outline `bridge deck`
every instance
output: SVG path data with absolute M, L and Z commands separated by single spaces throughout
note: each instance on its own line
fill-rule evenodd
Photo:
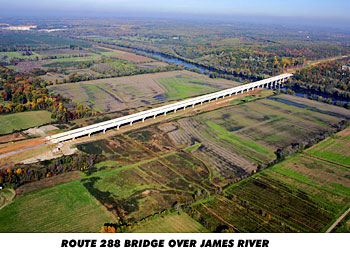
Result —
M 97 132 L 101 131 L 105 131 L 108 129 L 117 127 L 119 129 L 120 126 L 126 124 L 131 124 L 136 121 L 140 120 L 144 121 L 146 118 L 155 117 L 160 114 L 162 114 L 173 111 L 175 112 L 180 109 L 184 109 L 189 106 L 194 106 L 200 103 L 209 102 L 214 99 L 227 96 L 227 95 L 232 96 L 231 95 L 257 88 L 276 85 L 280 85 L 284 81 L 293 76 L 292 74 L 283 74 L 278 76 L 243 85 L 232 88 L 227 89 L 213 93 L 193 98 L 148 110 L 102 122 L 88 126 L 76 129 L 62 133 L 46 137 L 46 139 L 53 143 L 56 143 L 68 140 L 73 139 L 86 135 L 90 135 Z

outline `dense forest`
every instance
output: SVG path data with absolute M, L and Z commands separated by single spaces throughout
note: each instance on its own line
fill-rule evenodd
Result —
M 350 57 L 346 57 L 338 60 L 325 62 L 321 63 L 317 65 L 297 70 L 294 76 L 296 78 L 291 82 L 291 86 L 295 89 L 303 90 L 331 95 L 332 97 L 345 99 L 350 101 Z
M 71 171 L 79 170 L 86 172 L 93 167 L 96 159 L 96 155 L 85 155 L 80 154 L 76 155 L 64 156 L 53 160 L 40 162 L 28 165 L 17 165 L 13 168 L 9 168 L 0 171 L 0 184 L 16 188 L 22 185 L 27 183 L 34 182 L 57 175 Z

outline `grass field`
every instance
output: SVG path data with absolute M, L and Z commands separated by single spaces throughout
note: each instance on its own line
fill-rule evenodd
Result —
M 322 151 L 331 147 L 335 156 L 344 154 L 348 150 L 340 148 L 335 149 L 331 140 L 335 138 L 341 141 L 348 138 L 350 131 L 347 129 L 308 149 L 302 154 L 295 155 L 274 166 L 225 189 L 225 197 L 216 197 L 212 200 L 193 206 L 208 223 L 212 230 L 219 226 L 226 225 L 237 231 L 246 232 L 322 232 L 350 206 L 350 169 L 340 164 L 334 164 L 332 155 L 329 161 Z M 312 156 L 308 154 L 317 149 L 323 157 L 318 157 L 316 153 Z
M 336 163 L 344 165 L 350 167 L 350 128 L 338 134 L 336 134 L 324 141 L 315 146 L 307 151 L 307 153 Z M 343 152 L 338 152 L 341 150 Z
M 98 232 L 105 222 L 113 222 L 113 218 L 111 214 L 106 211 L 90 194 L 81 184 L 79 181 L 73 181 L 34 192 L 23 195 L 1 210 L 0 211 L 0 232 Z
M 191 233 L 210 232 L 199 223 L 183 212 L 178 213 L 176 212 L 166 215 L 160 215 L 156 218 L 154 218 L 143 223 L 139 224 L 134 228 L 129 232 L 138 233 Z
M 28 112 L 24 112 L 12 114 L 5 115 L 1 115 L 0 118 L 0 134 L 4 134 L 13 132 L 14 130 L 18 130 L 25 129 L 49 123 L 52 121 L 51 117 L 51 113 L 47 111 L 30 111 Z
M 283 96 L 283 100 L 275 100 L 281 96 L 256 100 L 258 96 L 249 96 L 247 100 L 255 99 L 255 101 L 243 103 L 243 98 L 239 100 L 238 104 L 233 100 L 229 102 L 230 106 L 207 112 L 195 116 L 179 119 L 177 123 L 173 123 L 173 130 L 168 133 L 169 137 L 180 147 L 187 145 L 193 145 L 194 140 L 200 143 L 200 147 L 192 152 L 209 166 L 213 171 L 215 183 L 224 184 L 242 175 L 249 175 L 260 166 L 264 167 L 276 158 L 275 152 L 280 148 L 285 148 L 293 143 L 305 141 L 326 131 L 334 131 L 333 125 L 348 117 L 350 111 L 332 106 L 324 107 L 323 103 L 309 103 L 305 98 L 295 103 L 292 96 Z M 347 145 L 343 140 L 343 145 L 346 149 Z M 341 159 L 347 162 L 344 155 Z M 337 144 L 336 149 L 341 144 Z
M 157 128 L 153 127 L 145 129 L 136 133 L 132 132 L 127 136 L 121 136 L 112 138 L 107 141 L 102 141 L 80 145 L 78 148 L 85 152 L 103 155 L 106 157 L 103 162 L 96 164 L 97 171 L 85 179 L 88 183 L 87 186 L 91 192 L 95 192 L 95 197 L 103 202 L 107 201 L 112 205 L 123 211 L 118 213 L 125 218 L 138 221 L 142 218 L 171 207 L 175 202 L 180 200 L 185 201 L 192 199 L 192 194 L 197 191 L 214 191 L 215 187 L 210 184 L 209 179 L 210 174 L 207 168 L 201 162 L 185 152 L 176 151 L 172 145 L 161 134 Z
M 158 79 L 161 84 L 165 86 L 168 91 L 167 95 L 169 100 L 176 100 L 194 96 L 213 92 L 219 90 L 220 86 L 212 84 L 212 83 L 194 79 L 188 76 L 182 75 L 177 76 L 165 78 L 160 78 Z
M 187 71 L 173 71 L 158 73 L 137 75 L 80 82 L 55 85 L 49 87 L 50 91 L 58 93 L 75 101 L 85 105 L 89 105 L 100 111 L 109 112 L 119 111 L 124 109 L 142 107 L 169 101 L 191 97 L 222 89 L 236 86 L 237 83 L 226 80 L 212 80 L 203 75 L 201 75 Z M 98 71 L 100 65 L 98 64 L 92 68 Z M 106 66 L 101 66 L 102 69 Z

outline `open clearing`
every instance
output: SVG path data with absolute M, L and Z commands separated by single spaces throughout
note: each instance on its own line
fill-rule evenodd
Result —
M 302 104 L 295 104 L 292 96 L 283 96 L 283 100 L 278 96 L 271 99 L 262 99 L 234 106 L 229 106 L 195 116 L 181 119 L 169 125 L 170 129 L 165 129 L 172 141 L 179 147 L 184 147 L 188 145 L 193 145 L 195 140 L 201 144 L 199 148 L 191 151 L 206 163 L 214 172 L 214 182 L 226 184 L 227 182 L 222 179 L 233 180 L 242 175 L 249 175 L 260 166 L 265 166 L 276 158 L 275 152 L 280 148 L 284 148 L 293 143 L 300 142 L 321 133 L 334 130 L 332 126 L 349 116 L 349 110 L 332 106 L 325 107 L 320 103 L 308 103 L 307 99 L 302 100 Z M 260 98 L 253 94 L 251 97 Z
M 62 84 L 50 86 L 49 89 L 71 99 L 76 102 L 93 107 L 94 109 L 105 112 L 110 112 L 122 110 L 128 108 L 136 108 L 142 106 L 146 106 L 189 97 L 212 92 L 226 88 L 230 88 L 238 85 L 238 83 L 226 80 L 214 79 L 210 79 L 206 76 L 187 71 L 175 71 L 169 72 L 137 75 L 133 76 L 103 79 L 73 83 Z
M 207 223 L 207 227 L 215 228 L 224 225 L 232 228 L 237 231 L 246 232 L 277 232 L 281 231 L 308 232 L 322 232 L 349 207 L 350 193 L 350 169 L 325 160 L 325 158 L 319 159 L 305 154 L 297 154 L 278 164 L 238 183 L 231 186 L 225 190 L 225 197 L 217 197 L 213 200 L 194 206 L 194 208 Z M 333 138 L 329 138 L 324 142 L 320 143 L 305 151 L 308 153 L 313 150 L 321 150 L 329 148 L 324 144 Z M 337 138 L 348 138 L 349 128 L 337 134 Z M 343 149 L 338 149 L 337 154 L 343 154 Z
M 106 222 L 114 222 L 113 216 L 104 209 L 89 193 L 81 184 L 79 181 L 74 181 L 26 194 L 20 197 L 4 208 L 0 212 L 0 232 L 91 232 L 99 232 L 102 225 Z
M 157 217 L 139 224 L 129 232 L 138 233 L 191 233 L 210 232 L 199 223 L 183 212 L 178 213 L 177 212 L 166 215 L 160 215 Z
M 52 121 L 51 117 L 51 113 L 47 111 L 31 111 L 27 112 L 24 112 L 12 114 L 2 115 L 0 117 L 0 134 L 3 134 L 10 133 L 16 130 L 20 130 L 38 126 L 49 123 Z
M 192 193 L 196 191 L 212 191 L 216 188 L 209 183 L 209 172 L 203 163 L 193 157 L 188 153 L 181 151 L 176 151 L 171 143 L 165 138 L 161 137 L 157 128 L 153 127 L 139 131 L 136 136 L 132 133 L 128 136 L 124 135 L 96 142 L 79 145 L 78 148 L 90 154 L 99 154 L 106 157 L 103 162 L 96 165 L 97 171 L 84 180 L 84 185 L 97 199 L 117 212 L 118 216 L 124 219 L 133 220 L 137 221 L 152 214 L 169 208 L 177 201 L 187 201 L 192 199 Z
M 77 183 L 98 202 L 106 207 L 110 214 L 130 223 L 137 222 L 154 214 L 173 207 L 175 203 L 188 203 L 202 199 L 207 200 L 194 204 L 191 216 L 210 231 L 217 231 L 227 228 L 243 232 L 318 232 L 324 230 L 346 206 L 349 200 L 349 168 L 308 154 L 308 150 L 302 155 L 295 156 L 235 184 L 239 180 L 255 172 L 259 165 L 275 159 L 275 150 L 291 145 L 294 140 L 299 141 L 326 131 L 333 131 L 333 125 L 347 117 L 349 111 L 306 101 L 293 102 L 294 97 L 278 96 L 268 99 L 264 98 L 263 93 L 250 93 L 246 99 L 255 101 L 235 105 L 234 100 L 222 100 L 177 113 L 175 120 L 171 120 L 175 113 L 159 117 L 144 128 L 132 131 L 133 127 L 141 127 L 136 124 L 120 129 L 117 136 L 104 135 L 98 140 L 77 145 L 80 151 L 98 156 L 98 162 L 88 176 L 84 176 L 83 179 L 50 187 L 51 181 L 28 185 L 28 193 L 20 197 L 2 211 L 16 204 L 24 208 L 20 202 L 27 202 L 26 197 L 70 184 Z M 349 138 L 345 131 L 333 136 L 341 141 Z M 96 230 L 109 221 L 108 218 L 98 218 Z M 147 226 L 142 222 L 136 225 L 142 231 L 147 231 Z M 223 194 L 210 198 L 225 186 Z M 209 108 L 214 111 L 205 112 L 204 108 Z M 147 222 L 158 221 L 158 217 Z M 179 230 L 193 229 L 178 227 Z M 62 177 L 62 182 L 70 181 Z M 236 99 L 243 101 L 239 95 Z M 115 135 L 117 131 L 110 130 Z
M 346 166 L 350 168 L 350 129 L 347 129 L 333 136 L 313 147 L 307 151 L 307 154 L 310 154 L 326 160 L 331 161 L 336 164 L 340 164 Z

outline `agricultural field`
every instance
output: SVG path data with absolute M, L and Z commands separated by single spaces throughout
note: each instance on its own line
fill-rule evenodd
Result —
M 103 79 L 73 83 L 54 85 L 49 87 L 50 91 L 58 93 L 79 103 L 90 106 L 95 109 L 102 112 L 108 112 L 119 111 L 124 109 L 133 108 L 175 100 L 183 99 L 188 97 L 200 95 L 222 89 L 236 86 L 238 83 L 226 80 L 215 79 L 210 79 L 206 76 L 187 71 L 174 71 L 170 72 L 138 75 L 125 77 Z
M 199 223 L 193 219 L 184 212 L 179 213 L 175 212 L 167 215 L 160 215 L 157 217 L 139 224 L 129 232 L 136 233 L 195 233 L 210 232 Z
M 307 154 L 333 162 L 333 163 L 345 166 L 350 167 L 350 128 L 332 136 L 311 149 L 308 149 Z
M 29 46 L 33 48 L 42 48 L 70 46 L 70 45 L 84 47 L 90 47 L 90 42 L 78 41 L 61 37 L 59 38 L 56 36 L 44 33 L 28 32 L 14 32 L 10 31 L 0 30 L 0 37 L 1 35 L 0 47 L 5 48 L 10 48 L 14 46 L 19 48 L 23 47 L 26 48 Z
M 222 226 L 227 226 L 237 231 L 246 232 L 277 232 L 281 231 L 308 232 L 324 232 L 332 222 L 349 208 L 350 184 L 350 168 L 327 160 L 323 157 L 308 154 L 314 150 L 327 150 L 329 141 L 334 138 L 331 137 L 307 150 L 302 154 L 295 155 L 276 165 L 225 189 L 225 197 L 216 197 L 212 200 L 198 204 L 194 206 L 194 215 L 212 229 Z M 348 138 L 350 131 L 346 129 L 336 135 L 340 142 Z M 339 149 L 333 153 L 339 155 L 343 153 L 343 149 Z
M 179 148 L 199 142 L 201 146 L 191 152 L 196 155 L 212 169 L 214 174 L 213 181 L 227 183 L 224 179 L 231 181 L 243 175 L 249 175 L 258 169 L 264 167 L 277 158 L 276 151 L 287 147 L 293 143 L 304 142 L 311 136 L 315 136 L 330 131 L 334 131 L 334 125 L 350 116 L 350 112 L 345 109 L 333 106 L 324 107 L 323 103 L 317 103 L 303 99 L 300 103 L 293 102 L 295 97 L 283 95 L 266 99 L 262 99 L 251 102 L 226 107 L 196 116 L 179 119 L 176 123 L 172 123 L 164 129 L 172 140 Z
M 191 200 L 193 192 L 198 192 L 198 194 L 214 192 L 215 188 L 210 182 L 210 173 L 204 164 L 199 160 L 193 157 L 188 153 L 184 151 L 177 151 L 174 147 L 166 138 L 162 138 L 156 128 L 151 128 L 142 130 L 136 133 L 112 138 L 107 141 L 101 141 L 78 145 L 79 149 L 89 154 L 98 154 L 105 157 L 102 162 L 96 164 L 96 171 L 83 180 L 84 184 L 95 197 L 113 210 L 120 217 L 125 220 L 136 221 L 160 211 L 170 208 L 177 201 L 185 202 Z
M 45 73 L 40 73 L 42 78 L 54 84 L 74 82 L 85 80 L 92 80 L 104 78 L 123 76 L 128 76 L 138 74 L 161 71 L 168 68 L 168 64 L 159 62 L 147 57 L 124 51 L 109 48 L 97 47 L 87 47 L 75 46 L 72 44 L 68 46 L 59 48 L 55 47 L 48 48 L 44 47 L 40 47 L 32 51 L 26 49 L 6 52 L 0 52 L 0 62 L 9 68 L 19 72 L 28 72 L 39 73 L 38 70 Z
M 21 130 L 49 123 L 52 121 L 51 117 L 51 113 L 47 111 L 31 111 L 29 112 L 22 112 L 13 114 L 1 115 L 0 118 L 0 134 L 4 134 L 11 133 L 16 130 Z
M 100 52 L 101 52 L 102 55 L 120 59 L 125 60 L 129 62 L 136 63 L 149 63 L 155 61 L 155 60 L 144 56 L 138 55 L 124 51 L 113 49 L 101 47 L 96 48 L 96 50 Z
M 73 181 L 23 195 L 5 207 L 0 212 L 0 232 L 91 232 L 98 232 L 105 222 L 114 222 L 113 216 L 93 198 L 83 185 L 78 181 Z

